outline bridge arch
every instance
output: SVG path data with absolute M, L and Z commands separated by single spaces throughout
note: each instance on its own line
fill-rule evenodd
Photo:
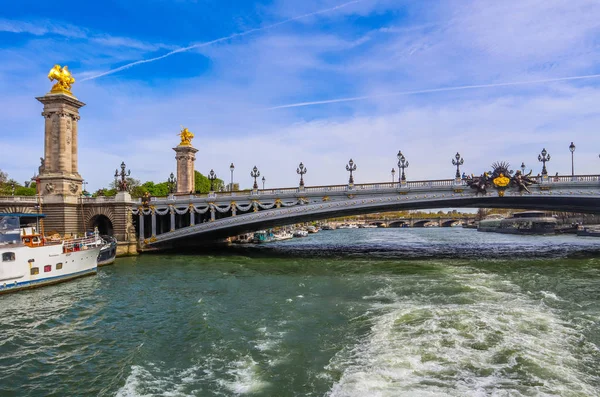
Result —
M 435 222 L 429 219 L 425 219 L 423 220 L 415 220 L 413 223 L 413 227 L 425 227 L 427 223 L 433 222 Z
M 311 221 L 374 213 L 427 209 L 432 208 L 509 208 L 596 213 L 600 213 L 600 194 L 597 183 L 598 178 L 590 183 L 586 182 L 574 187 L 572 183 L 557 184 L 533 188 L 531 193 L 510 191 L 502 195 L 493 192 L 477 195 L 470 191 L 466 192 L 453 190 L 449 192 L 437 187 L 434 191 L 422 189 L 397 192 L 391 189 L 353 189 L 351 194 L 348 189 L 338 192 L 327 190 L 329 195 L 320 200 L 321 188 L 309 199 L 294 192 L 287 194 L 250 194 L 245 197 L 232 196 L 239 202 L 244 201 L 243 207 L 256 203 L 260 210 L 221 219 L 215 219 L 201 224 L 197 222 L 190 226 L 157 235 L 144 244 L 156 246 L 194 245 L 199 237 L 207 241 L 267 228 Z M 194 198 L 176 203 L 198 206 L 206 211 L 214 204 L 210 200 L 219 201 L 219 196 Z M 430 222 L 440 222 L 437 218 L 413 219 L 418 225 Z M 171 205 L 172 200 L 165 200 L 154 204 L 165 208 Z M 230 202 L 231 198 L 224 195 L 220 203 Z M 140 216 L 139 211 L 133 207 L 132 214 Z M 443 218 L 444 223 L 451 218 Z
M 86 210 L 84 217 L 84 228 L 87 230 L 92 230 L 97 227 L 100 234 L 103 235 L 114 235 L 114 215 L 113 211 L 109 208 L 105 207 L 96 207 Z
M 410 222 L 405 220 L 400 220 L 396 221 L 390 222 L 388 227 L 393 228 L 407 227 L 406 226 L 406 225 L 410 225 Z
M 445 221 L 441 222 L 440 221 L 440 226 L 443 227 L 451 227 L 454 223 L 460 221 L 457 219 L 452 219 L 448 220 Z

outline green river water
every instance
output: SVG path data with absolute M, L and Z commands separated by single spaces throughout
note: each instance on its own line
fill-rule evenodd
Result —
M 200 254 L 150 255 L 120 259 L 113 265 L 99 269 L 97 276 L 0 297 L 0 396 L 470 396 L 599 396 L 600 388 L 600 239 L 565 236 L 513 236 L 451 228 L 369 229 L 322 231 L 305 238 L 257 246 L 231 247 Z

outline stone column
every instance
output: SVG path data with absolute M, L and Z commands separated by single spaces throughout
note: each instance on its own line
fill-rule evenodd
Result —
M 199 150 L 189 145 L 180 145 L 172 149 L 176 152 L 177 170 L 177 194 L 189 194 L 195 192 L 195 180 L 194 169 L 195 153 Z
M 190 226 L 194 226 L 195 224 L 195 211 L 192 207 L 190 210 Z
M 140 208 L 139 219 L 139 226 L 138 224 L 139 230 L 139 236 L 140 242 L 143 242 L 144 238 L 145 240 L 144 231 L 144 216 L 142 211 Z
M 71 141 L 71 166 L 72 172 L 78 175 L 78 122 L 81 117 L 77 116 L 72 118 Z
M 174 231 L 176 227 L 175 222 L 175 214 L 174 209 L 171 205 L 170 212 L 170 231 Z
M 79 119 L 79 109 L 86 105 L 71 95 L 61 93 L 51 93 L 35 98 L 45 106 L 42 113 L 45 119 L 44 161 L 39 173 L 40 185 L 40 191 L 43 196 L 80 197 L 82 180 L 78 171 L 77 154 L 77 123 Z
M 151 218 L 151 229 L 152 236 L 150 237 L 156 237 L 156 213 L 154 209 L 152 209 Z

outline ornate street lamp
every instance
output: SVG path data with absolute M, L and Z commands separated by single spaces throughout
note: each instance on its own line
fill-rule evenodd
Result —
M 82 195 L 85 192 L 87 192 L 87 186 L 88 182 L 84 180 L 82 182 L 83 188 Z
M 542 162 L 543 163 L 542 176 L 543 176 L 547 175 L 546 162 L 550 161 L 551 156 L 550 155 L 546 150 L 544 147 L 539 156 L 538 154 L 538 161 Z
M 173 172 L 171 172 L 169 178 L 167 179 L 167 183 L 169 191 L 170 194 L 176 193 L 175 192 L 177 180 L 175 177 Z
M 258 185 L 256 180 L 260 175 L 260 173 L 256 166 L 254 166 L 254 167 L 250 174 L 254 179 L 254 182 L 253 189 L 258 189 Z
M 526 166 L 523 161 L 521 165 L 522 174 L 525 174 Z
M 392 181 L 392 185 L 395 181 L 395 172 L 396 172 L 394 168 L 391 169 Z
M 346 170 L 349 171 L 350 175 L 349 180 L 349 184 L 353 184 L 354 182 L 353 175 L 353 171 L 356 171 L 357 168 L 355 163 L 354 163 L 352 159 L 350 159 L 348 164 L 346 166 Z
M 400 171 L 400 169 L 402 170 L 400 180 L 400 182 L 406 181 L 405 171 L 406 170 L 404 169 L 409 167 L 409 163 L 404 156 L 400 150 L 397 155 L 398 161 L 398 166 Z
M 455 176 L 456 179 L 460 179 L 461 177 L 460 170 L 460 166 L 464 164 L 464 160 L 458 152 L 457 152 L 453 159 L 452 160 L 452 164 L 457 167 L 456 173 Z
M 235 167 L 233 163 L 232 162 L 230 166 L 231 178 L 230 191 L 233 191 L 233 174 Z
M 213 169 L 211 169 L 207 177 L 210 181 L 210 191 L 213 192 L 214 192 L 214 182 L 217 178 L 217 176 Z
M 576 148 L 576 147 L 572 141 L 570 145 L 569 144 L 569 149 L 571 153 L 572 159 L 572 177 L 574 177 L 574 152 Z
M 299 174 L 301 176 L 299 185 L 300 187 L 304 187 L 304 183 L 303 176 L 307 172 L 307 168 L 304 166 L 302 162 L 299 165 L 298 169 L 297 167 L 297 174 Z
M 120 166 L 121 170 L 120 174 L 118 170 L 118 168 L 115 172 L 115 185 L 118 191 L 127 191 L 128 189 L 126 178 L 131 175 L 130 174 L 130 170 L 126 171 L 125 172 L 126 166 L 123 160 Z M 120 181 L 119 179 L 120 176 Z
M 262 188 L 264 191 L 265 187 L 265 182 L 266 180 L 264 176 L 262 178 Z

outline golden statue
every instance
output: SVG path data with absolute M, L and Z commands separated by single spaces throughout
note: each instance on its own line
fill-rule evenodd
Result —
M 191 146 L 191 141 L 194 137 L 194 134 L 188 130 L 189 129 L 182 126 L 182 129 L 179 135 L 181 138 L 180 146 Z
M 75 81 L 68 69 L 68 66 L 61 67 L 61 66 L 57 64 L 52 68 L 48 74 L 48 78 L 52 81 L 56 80 L 57 82 L 53 86 L 50 93 L 64 93 L 72 96 L 71 90 L 71 86 Z

